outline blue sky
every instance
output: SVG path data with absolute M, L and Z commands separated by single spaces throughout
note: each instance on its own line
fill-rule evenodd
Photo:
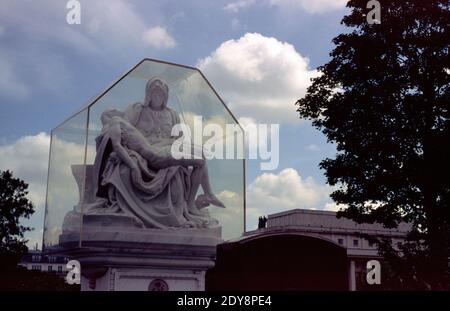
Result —
M 307 122 L 299 120 L 294 106 L 295 100 L 303 95 L 311 77 L 315 75 L 315 68 L 328 61 L 332 38 L 346 30 L 339 23 L 346 11 L 345 0 L 293 0 L 167 1 L 81 0 L 81 25 L 69 25 L 66 21 L 66 0 L 15 1 L 2 0 L 0 4 L 0 169 L 12 169 L 16 175 L 30 183 L 30 197 L 36 205 L 36 213 L 27 223 L 36 229 L 28 235 L 31 245 L 41 240 L 50 130 L 84 105 L 93 97 L 144 57 L 152 58 L 199 67 L 239 119 L 244 122 L 280 123 L 280 165 L 276 171 L 262 172 L 257 161 L 249 161 L 247 174 L 248 229 L 253 229 L 258 215 L 268 214 L 294 208 L 336 209 L 328 197 L 330 191 L 318 166 L 321 158 L 333 156 L 335 150 L 322 135 Z

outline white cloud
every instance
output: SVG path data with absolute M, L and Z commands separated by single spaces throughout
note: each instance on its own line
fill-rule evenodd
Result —
M 246 202 L 247 230 L 251 230 L 256 229 L 259 216 L 268 215 L 293 209 L 303 209 L 320 210 L 337 211 L 341 206 L 331 202 L 329 195 L 333 189 L 327 185 L 318 183 L 313 177 L 302 177 L 294 168 L 287 168 L 276 174 L 272 173 L 265 173 L 258 176 L 251 182 L 247 189 Z M 218 194 L 219 199 L 228 207 L 225 209 L 213 209 L 214 216 L 219 216 L 222 225 L 227 231 L 238 232 L 241 225 L 238 220 L 243 216 L 239 214 L 239 208 L 242 204 L 242 196 L 237 193 L 230 191 L 223 191 Z
M 40 133 L 34 136 L 26 136 L 19 139 L 12 144 L 0 146 L 0 169 L 4 170 L 8 169 L 12 171 L 15 176 L 25 180 L 29 184 L 30 198 L 37 207 L 41 207 L 45 202 L 45 187 L 47 172 L 48 157 L 50 138 L 46 133 Z
M 223 9 L 230 12 L 237 13 L 241 10 L 249 7 L 253 5 L 258 4 L 266 5 L 284 8 L 293 9 L 300 8 L 311 14 L 316 14 L 335 10 L 343 8 L 349 0 L 261 0 L 257 1 L 253 0 L 242 0 L 240 1 L 231 2 L 224 6 Z
M 223 7 L 223 10 L 228 11 L 235 13 L 236 13 L 242 9 L 246 8 L 252 5 L 257 1 L 254 0 L 242 0 L 238 1 L 229 3 Z
M 287 121 L 296 122 L 298 118 L 294 104 L 296 100 L 304 95 L 312 77 L 317 76 L 317 72 L 308 68 L 308 59 L 299 54 L 291 44 L 280 41 L 272 37 L 266 37 L 257 33 L 247 33 L 241 38 L 224 42 L 210 55 L 198 62 L 198 66 L 218 89 L 230 106 L 232 111 L 240 117 L 250 117 L 262 122 L 278 123 Z
M 329 211 L 338 211 L 346 207 L 346 205 L 342 204 L 338 204 L 334 202 L 328 202 L 330 203 L 326 203 L 325 206 L 324 210 Z
M 145 43 L 153 47 L 162 49 L 175 47 L 176 43 L 175 40 L 171 37 L 165 28 L 159 26 L 155 26 L 146 30 L 143 34 L 143 39 Z
M 326 185 L 317 183 L 312 176 L 304 178 L 293 168 L 287 168 L 277 174 L 267 173 L 258 176 L 249 186 L 247 192 L 247 218 L 249 223 L 247 227 L 254 230 L 259 216 L 266 215 L 293 209 L 308 209 L 331 210 L 335 207 L 334 203 L 330 203 L 329 195 L 331 191 L 330 187 Z
M 316 13 L 320 13 L 344 8 L 348 0 L 269 0 L 271 5 L 292 8 L 298 7 L 302 8 L 306 11 L 313 14 Z
M 294 168 L 283 169 L 279 174 L 265 173 L 259 176 L 253 181 L 249 187 L 248 195 L 248 199 L 251 204 L 255 206 L 265 206 L 275 208 L 280 211 L 293 208 L 309 208 L 314 207 L 323 197 L 328 195 L 328 187 L 317 184 L 312 177 L 302 178 Z
M 316 144 L 310 144 L 306 146 L 305 149 L 306 150 L 312 152 L 316 152 L 320 151 L 320 147 Z

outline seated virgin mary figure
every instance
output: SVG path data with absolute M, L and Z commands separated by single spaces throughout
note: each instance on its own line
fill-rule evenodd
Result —
M 177 112 L 167 106 L 169 90 L 167 84 L 155 77 L 146 83 L 144 102 L 131 104 L 124 112 L 109 109 L 102 114 L 103 132 L 96 138 L 97 150 L 93 172 L 95 192 L 98 202 L 86 209 L 87 213 L 96 213 L 102 210 L 126 214 L 133 217 L 146 228 L 197 227 L 210 227 L 219 224 L 202 208 L 210 205 L 225 207 L 221 201 L 213 194 L 209 181 L 207 166 L 204 158 L 196 159 L 192 157 L 177 159 L 172 156 L 171 147 L 176 137 L 171 136 L 172 127 L 181 122 Z M 201 185 L 204 193 L 196 198 L 197 191 Z

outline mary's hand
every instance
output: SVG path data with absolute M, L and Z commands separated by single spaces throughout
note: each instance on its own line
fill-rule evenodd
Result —
M 142 175 L 141 171 L 137 165 L 133 165 L 131 168 L 131 178 L 133 182 L 134 183 L 136 184 L 141 182 L 142 180 Z

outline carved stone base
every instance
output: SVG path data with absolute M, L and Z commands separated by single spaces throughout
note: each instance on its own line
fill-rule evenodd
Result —
M 91 230 L 84 230 L 82 236 L 82 247 L 74 247 L 64 250 L 63 254 L 79 261 L 81 265 L 81 291 L 108 291 L 135 290 L 139 291 L 156 290 L 172 290 L 195 291 L 204 290 L 204 278 L 207 270 L 213 266 L 216 254 L 216 245 L 221 242 L 221 227 L 206 229 L 131 229 L 118 231 L 96 227 Z M 67 239 L 71 235 L 66 235 L 60 239 Z
M 95 278 L 90 278 L 82 275 L 81 280 L 81 290 L 84 291 L 169 291 L 203 291 L 205 288 L 205 273 L 207 272 L 196 269 L 181 270 L 165 269 L 126 268 L 107 268 L 102 276 Z

